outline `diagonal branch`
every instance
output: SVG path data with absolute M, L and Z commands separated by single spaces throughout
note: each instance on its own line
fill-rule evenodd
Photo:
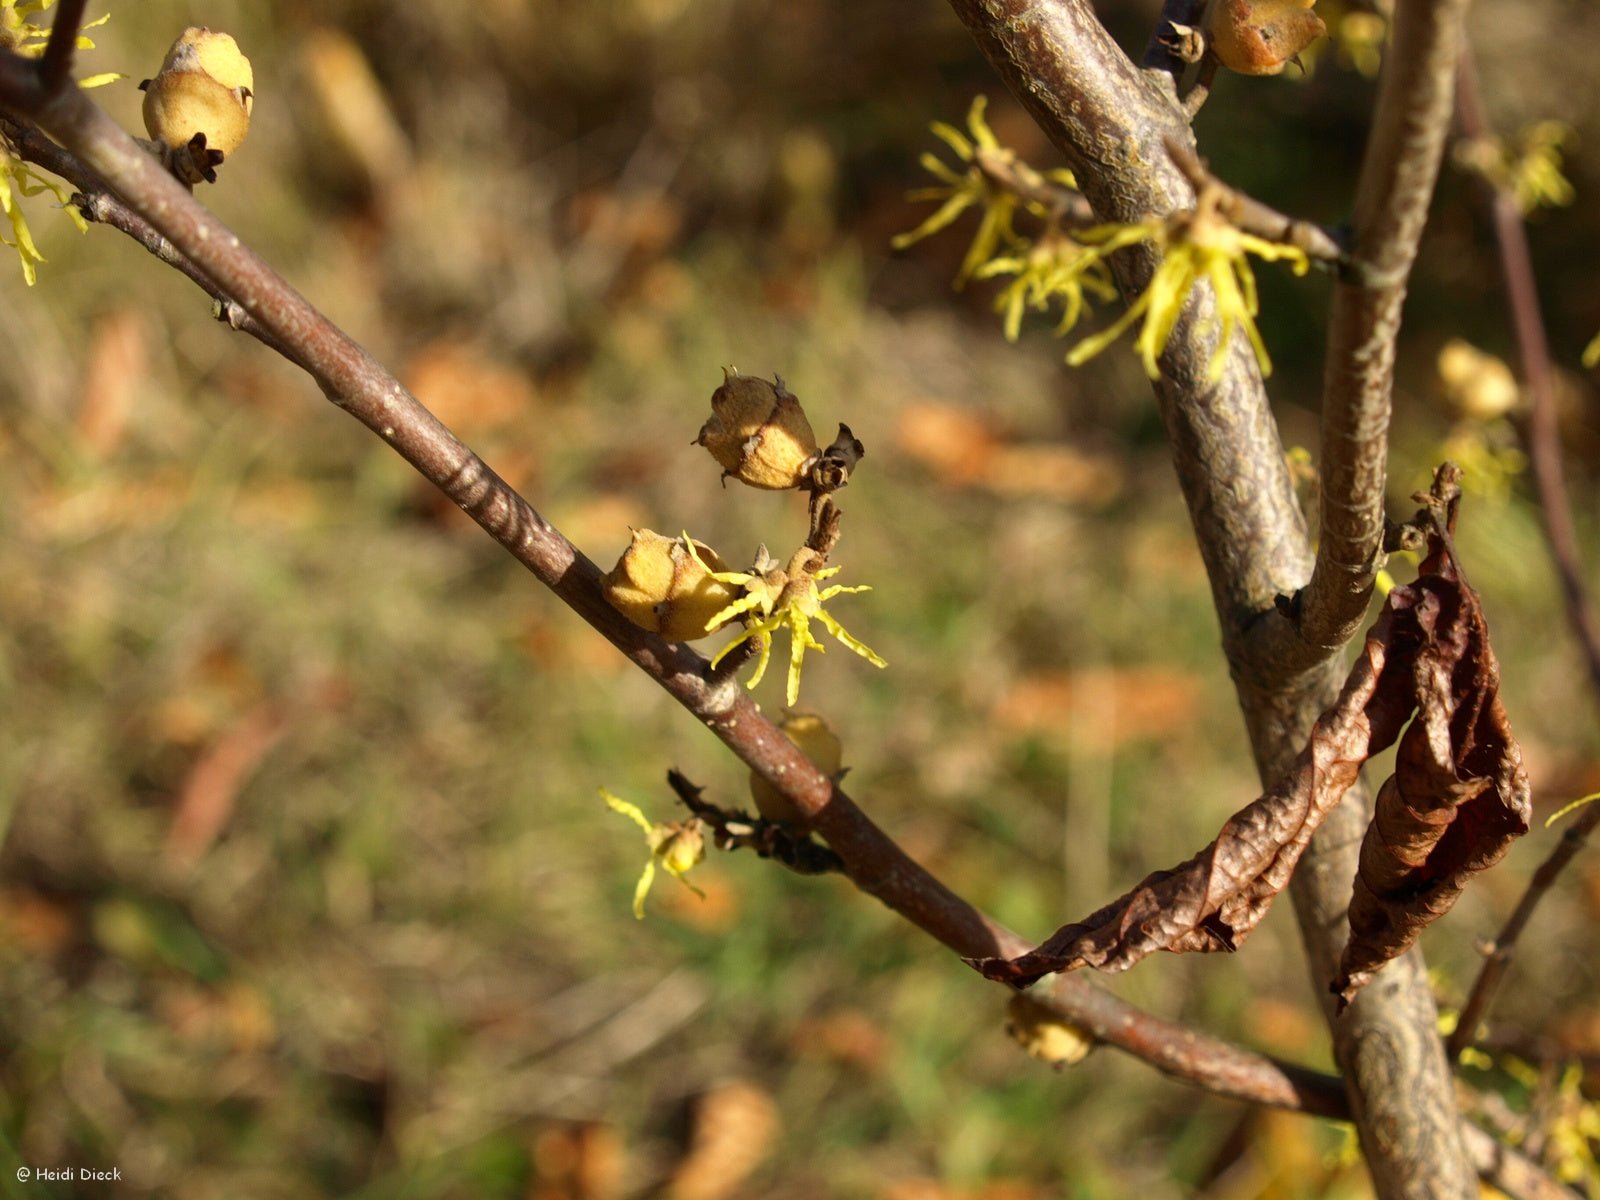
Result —
M 1484 948 L 1485 960 L 1446 1044 L 1447 1055 L 1453 1062 L 1476 1039 L 1478 1026 L 1487 1012 L 1511 959 L 1515 945 L 1537 906 L 1561 872 L 1578 853 L 1600 822 L 1600 802 L 1592 802 L 1565 832 L 1555 847 L 1537 869 L 1518 903 L 1498 935 Z
M 0 105 L 33 116 L 87 164 L 73 181 L 105 180 L 128 204 L 114 224 L 156 249 L 136 219 L 142 213 L 170 260 L 218 298 L 233 296 L 267 337 L 293 349 L 293 357 L 337 404 L 375 431 L 465 510 L 508 551 L 787 797 L 839 853 L 855 884 L 963 956 L 1015 955 L 1029 944 L 965 902 L 910 859 L 833 783 L 824 777 L 730 679 L 712 674 L 699 654 L 639 629 L 606 604 L 598 589 L 599 570 L 401 387 L 397 380 L 304 300 L 74 89 L 61 96 L 43 88 L 30 65 L 0 54 Z M 1083 979 L 1062 976 L 1035 996 L 1070 1022 L 1173 1075 L 1228 1096 L 1338 1117 L 1345 1114 L 1338 1079 L 1297 1069 L 1145 1014 Z M 1546 1178 L 1519 1156 L 1470 1129 L 1466 1136 L 1480 1170 L 1508 1191 L 1537 1200 L 1559 1192 L 1534 1186 Z M 1203 374 L 1208 347 L 1193 360 Z

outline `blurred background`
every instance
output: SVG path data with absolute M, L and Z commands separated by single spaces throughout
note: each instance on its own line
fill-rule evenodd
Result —
M 0 266 L 0 1154 L 0 1195 L 71 1196 L 89 1186 L 16 1183 L 14 1166 L 119 1169 L 94 1195 L 616 1198 L 833 1197 L 884 1200 L 1363 1196 L 1367 1185 L 1339 1128 L 1208 1099 L 1108 1050 L 1060 1074 L 1026 1058 L 1004 1033 L 1004 995 L 838 878 L 801 879 L 748 855 L 716 856 L 695 873 L 704 901 L 666 879 L 637 923 L 628 910 L 644 839 L 598 800 L 601 786 L 671 820 L 670 765 L 731 806 L 747 802 L 742 766 L 292 367 L 210 319 L 207 297 L 110 229 L 77 234 L 45 194 L 24 203 L 47 262 L 34 289 Z M 892 665 L 880 673 L 841 649 L 808 662 L 801 701 L 842 734 L 852 795 L 913 854 L 976 904 L 1036 937 L 1191 853 L 1258 790 L 1148 383 L 1126 344 L 1072 372 L 1046 318 L 1005 342 L 989 284 L 951 290 L 973 220 L 897 254 L 888 240 L 922 221 L 930 120 L 959 124 L 980 92 L 999 137 L 1040 168 L 1060 163 L 943 7 L 731 0 L 119 3 L 81 68 L 127 74 L 96 97 L 139 133 L 137 85 L 188 23 L 231 31 L 255 65 L 253 132 L 201 199 L 380 359 L 595 560 L 609 567 L 635 527 L 691 531 L 736 564 L 805 536 L 800 497 L 728 488 L 694 438 L 725 365 L 787 380 L 821 433 L 846 420 L 869 452 L 846 493 L 841 582 L 873 585 L 832 610 Z M 1392 470 L 1395 513 L 1445 452 L 1486 457 L 1458 539 L 1489 614 L 1542 817 L 1600 784 L 1600 738 L 1506 423 L 1471 419 L 1437 370 L 1449 338 L 1512 353 L 1494 255 L 1472 178 L 1447 168 L 1406 313 Z M 1590 58 L 1600 14 L 1578 1 L 1530 0 L 1474 13 L 1485 97 L 1501 130 L 1564 119 L 1576 202 L 1537 214 L 1531 230 L 1557 359 L 1580 535 L 1594 546 L 1600 398 L 1577 357 L 1600 328 L 1600 106 Z M 1331 48 L 1278 79 L 1222 78 L 1198 122 L 1202 150 L 1224 177 L 1291 212 L 1334 223 L 1346 214 L 1374 82 Z M 1512 1113 L 1537 1090 L 1516 1064 L 1600 1053 L 1600 870 L 1591 854 L 1570 870 L 1531 930 L 1497 1010 L 1495 1037 L 1515 1054 L 1473 1072 Z M 1315 1066 L 1329 1058 L 1286 905 L 1234 957 L 1154 961 L 1109 986 L 1158 1013 Z M 1313 456 L 1328 280 L 1260 269 L 1283 436 Z M 1443 1005 L 1459 1003 L 1488 937 L 1560 833 L 1540 826 L 1425 939 Z M 1098 5 L 1125 48 L 1141 51 L 1156 4 Z M 757 693 L 770 712 L 782 707 L 781 669 Z

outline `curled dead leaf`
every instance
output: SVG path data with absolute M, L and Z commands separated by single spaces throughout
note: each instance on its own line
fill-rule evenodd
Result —
M 1528 828 L 1528 779 L 1498 696 L 1498 675 L 1480 605 L 1455 562 L 1450 534 L 1459 497 L 1458 472 L 1446 463 L 1418 520 L 1427 530 L 1429 552 L 1413 585 L 1392 590 L 1336 702 L 1315 724 L 1306 748 L 1283 779 L 1227 821 L 1213 843 L 1174 869 L 1155 872 L 1128 893 L 1078 922 L 1063 927 L 1037 949 L 1016 958 L 971 960 L 988 977 L 1025 987 L 1045 974 L 1088 966 L 1110 972 L 1125 970 L 1153 951 L 1200 952 L 1237 949 L 1284 888 L 1317 827 L 1344 796 L 1366 759 L 1393 744 L 1409 720 L 1395 775 L 1379 795 L 1378 818 L 1367 834 L 1351 912 L 1353 935 L 1333 988 L 1347 1001 L 1382 963 L 1407 949 L 1425 925 L 1450 908 L 1469 876 L 1499 860 L 1513 839 Z
M 1394 589 L 1389 598 L 1390 611 L 1408 611 L 1417 645 L 1410 659 L 1410 690 L 1418 712 L 1400 741 L 1393 775 L 1381 786 L 1363 843 L 1349 913 L 1351 932 L 1333 988 L 1346 1004 L 1381 965 L 1410 948 L 1423 927 L 1450 910 L 1471 876 L 1497 863 L 1530 825 L 1530 783 L 1499 695 L 1499 670 L 1478 596 L 1461 576 L 1449 543 L 1458 497 L 1451 498 L 1430 543 L 1430 552 L 1412 586 Z

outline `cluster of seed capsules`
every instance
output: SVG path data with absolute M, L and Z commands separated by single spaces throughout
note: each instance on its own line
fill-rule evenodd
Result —
M 765 674 L 775 631 L 787 628 L 790 638 L 787 702 L 796 703 L 804 652 L 824 648 L 810 633 L 813 620 L 859 656 L 882 668 L 885 660 L 847 632 L 823 606 L 835 596 L 871 589 L 838 585 L 817 587 L 841 569 L 826 562 L 839 535 L 839 513 L 831 494 L 845 485 L 865 450 L 845 424 L 833 444 L 821 449 L 797 397 L 777 378 L 771 381 L 730 371 L 712 397 L 712 413 L 696 439 L 723 468 L 723 477 L 766 490 L 805 490 L 811 494 L 811 529 L 805 542 L 785 561 L 772 558 L 763 545 L 748 571 L 733 571 L 712 548 L 684 534 L 673 539 L 648 529 L 634 530 L 631 544 L 602 583 L 606 599 L 635 625 L 674 641 L 695 641 L 742 620 L 745 632 L 716 656 L 713 666 L 746 642 L 754 644 L 759 661 L 748 683 L 753 688 Z

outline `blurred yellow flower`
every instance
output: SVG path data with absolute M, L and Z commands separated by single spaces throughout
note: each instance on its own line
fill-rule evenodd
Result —
M 1269 261 L 1288 261 L 1296 274 L 1304 274 L 1310 266 L 1306 255 L 1295 247 L 1270 241 L 1236 228 L 1217 209 L 1219 193 L 1203 190 L 1193 210 L 1125 225 L 1103 225 L 1077 235 L 1102 259 L 1115 250 L 1148 241 L 1163 255 L 1147 287 L 1109 328 L 1079 343 L 1067 356 L 1068 365 L 1078 366 L 1106 348 L 1138 320 L 1143 324 L 1134 345 L 1151 379 L 1160 377 L 1158 360 L 1194 286 L 1208 280 L 1215 294 L 1216 313 L 1211 322 L 1219 333 L 1207 372 L 1212 383 L 1221 377 L 1234 327 L 1244 329 L 1264 376 L 1271 374 L 1271 361 L 1254 320 L 1260 305 L 1247 254 Z
M 705 855 L 703 826 L 697 816 L 683 822 L 651 823 L 638 807 L 601 788 L 600 795 L 610 808 L 634 822 L 644 833 L 650 854 L 636 887 L 633 900 L 633 911 L 636 919 L 644 918 L 644 903 L 653 883 L 657 865 L 704 899 L 704 893 L 686 878 L 687 872 L 703 860 Z
M 36 264 L 46 261 L 34 240 L 32 232 L 18 200 L 47 190 L 54 195 L 80 232 L 87 231 L 87 223 L 69 202 L 70 190 L 60 183 L 41 174 L 17 155 L 14 147 L 0 135 L 0 208 L 9 223 L 11 237 L 0 232 L 0 244 L 16 248 L 26 284 L 33 286 L 37 279 Z M 0 0 L 0 50 L 8 50 L 25 57 L 36 58 L 43 54 L 51 29 L 28 19 L 50 7 L 56 0 Z M 120 73 L 105 73 L 79 80 L 80 87 L 95 87 L 124 78 Z M 81 49 L 94 48 L 93 40 L 80 34 L 75 45 Z M 109 14 L 82 26 L 86 30 L 102 24 L 110 19 Z
M 1013 217 L 1020 207 L 1042 218 L 1049 216 L 1049 208 L 1037 195 L 1051 187 L 1076 189 L 1072 173 L 1063 169 L 1040 173 L 1018 158 L 1014 151 L 1000 144 L 985 120 L 987 97 L 979 94 L 973 101 L 966 120 L 970 138 L 945 122 L 932 122 L 931 131 L 949 146 L 959 161 L 969 165 L 960 174 L 931 154 L 922 154 L 920 163 L 942 186 L 913 190 L 907 198 L 917 201 L 942 200 L 941 207 L 914 229 L 893 238 L 890 245 L 901 250 L 952 224 L 968 207 L 982 208 L 980 223 L 958 273 L 955 285 L 958 289 L 1002 248 L 1025 248 L 1029 241 L 1015 233 Z M 1002 176 L 1012 177 L 1031 194 L 1027 195 L 1003 182 Z

